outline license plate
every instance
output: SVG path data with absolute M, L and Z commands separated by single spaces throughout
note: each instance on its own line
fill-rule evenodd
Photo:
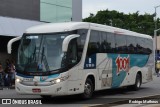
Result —
M 24 83 L 25 82 L 29 82 L 33 81 L 33 78 L 23 78 Z
M 41 93 L 41 89 L 37 88 L 35 88 L 31 90 L 33 91 L 31 92 L 36 93 Z

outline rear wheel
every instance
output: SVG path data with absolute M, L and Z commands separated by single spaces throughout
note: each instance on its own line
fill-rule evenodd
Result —
M 140 89 L 142 81 L 141 83 L 141 79 L 142 79 L 140 74 L 138 73 L 136 77 L 135 84 L 132 86 L 130 87 L 134 90 L 136 90 Z
M 94 91 L 93 86 L 93 81 L 92 83 L 91 79 L 88 78 L 85 83 L 84 88 L 84 93 L 82 95 L 83 100 L 84 99 L 88 99 L 92 97 L 93 93 L 93 89 Z

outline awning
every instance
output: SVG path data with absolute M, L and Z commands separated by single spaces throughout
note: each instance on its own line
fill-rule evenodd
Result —
M 27 28 L 37 25 L 43 24 L 44 22 L 35 21 L 22 19 L 12 18 L 8 17 L 4 17 L 0 16 L 0 35 L 7 36 L 22 36 L 22 35 Z

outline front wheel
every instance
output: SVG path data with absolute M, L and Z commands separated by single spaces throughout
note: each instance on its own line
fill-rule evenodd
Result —
M 85 83 L 84 88 L 84 93 L 82 95 L 83 100 L 84 99 L 88 99 L 92 97 L 93 91 L 94 90 L 93 87 L 93 82 L 91 81 L 92 80 L 88 78 Z

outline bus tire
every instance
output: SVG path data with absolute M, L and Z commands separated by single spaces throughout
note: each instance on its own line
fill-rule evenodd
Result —
M 49 95 L 41 95 L 42 98 L 47 99 L 51 98 L 53 96 Z
M 135 91 L 139 89 L 140 89 L 141 85 L 141 79 L 142 79 L 140 74 L 138 73 L 136 76 L 135 84 L 132 86 Z
M 92 97 L 94 89 L 92 80 L 89 78 L 87 78 L 87 79 L 84 86 L 84 93 L 82 95 L 83 100 L 84 99 L 88 99 Z

